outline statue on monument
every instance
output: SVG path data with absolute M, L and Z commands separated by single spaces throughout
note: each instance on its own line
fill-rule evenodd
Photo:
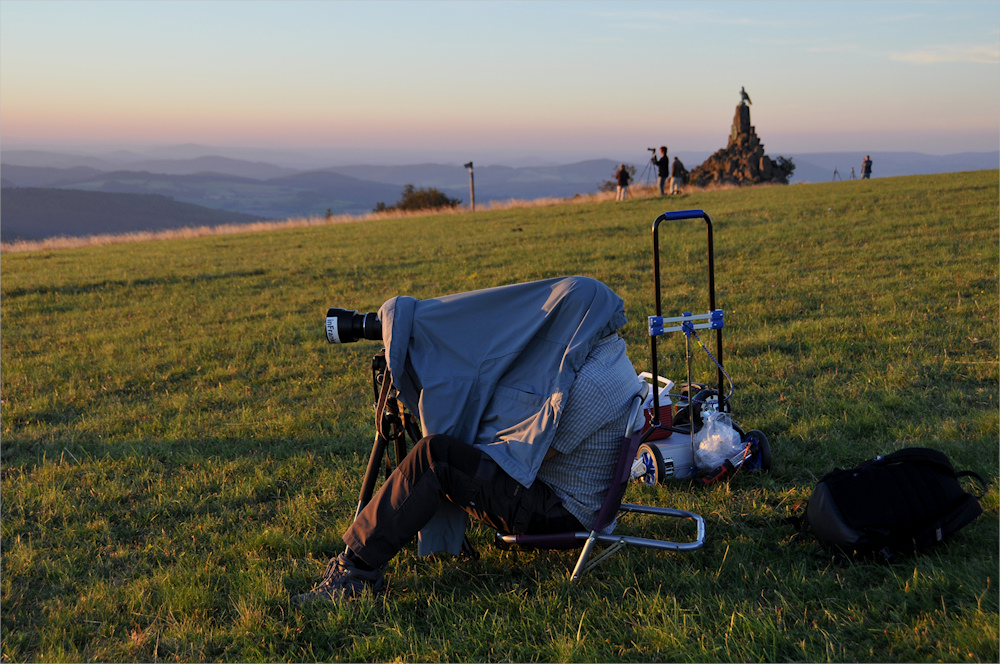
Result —
M 700 165 L 691 171 L 688 180 L 693 187 L 705 187 L 713 185 L 735 185 L 768 183 L 777 184 L 787 184 L 795 168 L 793 160 L 780 157 L 775 160 L 765 154 L 764 145 L 751 122 L 750 98 L 744 86 L 739 90 L 741 99 L 736 108 L 728 144 L 713 154 Z

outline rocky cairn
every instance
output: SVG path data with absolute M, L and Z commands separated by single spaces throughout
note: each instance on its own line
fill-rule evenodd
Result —
M 754 184 L 765 183 L 788 184 L 788 173 L 780 165 L 765 154 L 764 147 L 750 122 L 750 108 L 744 101 L 737 106 L 730 137 L 726 148 L 720 149 L 699 166 L 691 171 L 688 181 L 695 186 L 703 187 L 714 184 Z

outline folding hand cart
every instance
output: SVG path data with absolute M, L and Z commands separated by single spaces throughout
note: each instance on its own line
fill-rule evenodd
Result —
M 767 470 L 771 467 L 771 455 L 769 443 L 765 435 L 757 430 L 745 431 L 733 422 L 732 427 L 738 432 L 742 449 L 715 469 L 700 469 L 695 466 L 696 436 L 712 412 L 729 413 L 733 382 L 723 366 L 723 345 L 724 311 L 716 306 L 713 225 L 710 217 L 702 209 L 662 213 L 653 223 L 653 257 L 655 292 L 655 315 L 648 317 L 648 332 L 650 340 L 651 372 L 641 375 L 653 383 L 652 403 L 647 412 L 647 422 L 632 470 L 632 477 L 652 486 L 671 478 L 678 479 L 699 475 L 700 483 L 709 485 L 742 469 Z M 659 230 L 662 223 L 703 218 L 707 227 L 708 312 L 703 314 L 683 313 L 679 316 L 664 317 L 662 304 Z M 684 333 L 687 377 L 678 394 L 669 394 L 673 382 L 658 376 L 657 337 L 676 332 Z M 717 389 L 692 381 L 692 336 L 697 341 L 717 368 Z M 715 330 L 715 351 L 714 355 L 702 342 L 696 330 Z M 729 379 L 730 393 L 724 394 L 724 379 Z M 662 402 L 661 382 L 665 388 L 667 403 Z M 670 404 L 671 398 L 676 399 L 677 404 Z

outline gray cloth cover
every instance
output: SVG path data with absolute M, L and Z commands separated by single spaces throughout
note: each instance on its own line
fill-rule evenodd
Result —
M 594 344 L 626 324 L 623 301 L 603 283 L 587 277 L 573 276 L 498 287 L 422 300 L 400 295 L 387 301 L 379 310 L 389 367 L 401 401 L 419 416 L 424 435 L 444 433 L 478 446 L 519 483 L 530 487 L 552 440 L 572 384 Z M 466 513 L 454 505 L 443 510 L 419 533 L 419 555 L 442 551 L 459 552 L 466 523 Z

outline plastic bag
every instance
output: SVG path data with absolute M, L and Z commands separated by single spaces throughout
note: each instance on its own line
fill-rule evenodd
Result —
M 706 417 L 702 427 L 695 435 L 695 465 L 701 470 L 710 470 L 721 466 L 725 460 L 730 459 L 742 450 L 744 446 L 739 433 L 733 428 L 731 419 L 728 413 L 722 412 L 711 412 Z

